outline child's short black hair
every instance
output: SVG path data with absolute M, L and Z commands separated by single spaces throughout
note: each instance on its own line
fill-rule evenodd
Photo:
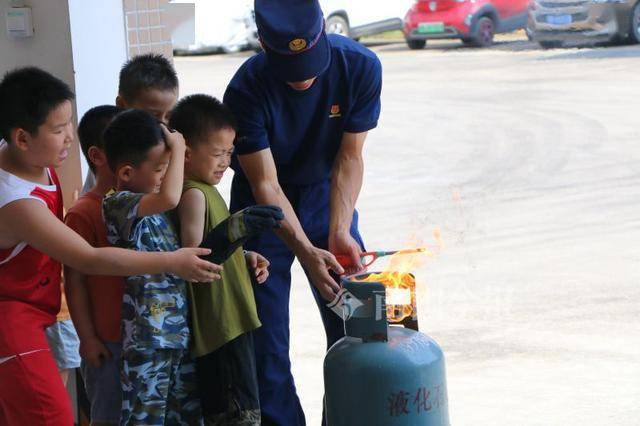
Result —
M 217 131 L 227 127 L 237 131 L 237 124 L 232 112 L 227 106 L 215 98 L 204 94 L 195 94 L 183 98 L 176 106 L 171 114 L 169 125 L 181 133 L 184 137 L 186 142 L 191 146 L 206 139 L 209 133 Z
M 109 165 L 112 171 L 116 174 L 118 166 L 126 162 L 136 167 L 146 160 L 148 151 L 159 144 L 164 143 L 163 135 L 158 121 L 146 111 L 133 109 L 129 109 L 117 115 L 105 129 L 104 134 L 105 151 Z
M 65 101 L 74 99 L 74 94 L 67 84 L 45 71 L 35 67 L 27 67 L 13 70 L 5 74 L 0 84 L 0 136 L 10 143 L 10 134 L 13 129 L 21 128 L 36 136 L 39 127 L 45 122 L 49 113 Z
M 103 149 L 104 145 L 103 135 L 106 128 L 117 114 L 124 111 L 124 109 L 113 105 L 102 105 L 93 108 L 86 112 L 80 121 L 77 129 L 80 145 L 83 153 L 88 163 L 91 170 L 95 172 L 95 167 L 89 158 L 88 151 L 93 146 Z
M 150 89 L 157 89 L 163 91 L 177 89 L 179 84 L 175 69 L 167 58 L 159 54 L 150 54 L 152 53 L 137 56 L 131 59 L 124 64 L 120 72 L 119 81 L 119 95 L 123 97 L 127 102 L 132 102 L 142 91 Z

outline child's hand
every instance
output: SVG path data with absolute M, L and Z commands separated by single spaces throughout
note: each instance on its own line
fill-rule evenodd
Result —
M 171 257 L 169 261 L 169 267 L 171 268 L 168 272 L 173 273 L 190 282 L 209 282 L 217 280 L 221 278 L 218 273 L 222 270 L 222 266 L 206 261 L 197 256 L 205 256 L 211 253 L 211 249 L 199 248 L 184 248 L 168 253 Z
M 84 360 L 94 367 L 99 368 L 102 366 L 103 362 L 111 358 L 112 354 L 99 338 L 95 337 L 88 339 L 82 339 L 80 342 L 80 346 L 79 351 L 82 358 Z
M 163 123 L 161 123 L 160 126 L 164 135 L 164 139 L 169 149 L 173 152 L 178 149 L 185 150 L 186 148 L 186 143 L 184 138 L 182 134 L 175 130 L 171 130 Z
M 258 253 L 250 251 L 247 251 L 245 254 L 247 265 L 250 271 L 254 276 L 257 283 L 261 284 L 265 282 L 269 275 L 268 267 L 270 266 L 270 262 L 263 256 Z

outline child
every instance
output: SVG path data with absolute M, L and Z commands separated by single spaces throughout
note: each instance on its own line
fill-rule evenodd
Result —
M 185 249 L 170 253 L 141 253 L 113 248 L 94 248 L 62 223 L 62 193 L 54 168 L 60 166 L 66 158 L 74 136 L 72 116 L 74 95 L 66 84 L 46 72 L 36 68 L 23 68 L 7 73 L 0 82 L 0 162 L 0 310 L 2 317 L 0 324 L 0 425 L 73 425 L 71 405 L 48 347 L 44 329 L 53 323 L 60 306 L 61 262 L 86 273 L 106 275 L 128 275 L 168 271 L 196 281 L 211 281 L 217 266 L 196 257 L 210 252 L 206 250 Z
M 162 425 L 166 422 L 172 424 L 200 424 L 201 416 L 195 373 L 195 367 L 188 354 L 189 332 L 185 281 L 170 274 L 132 275 L 126 278 L 122 315 L 123 329 L 122 378 L 123 401 L 121 424 Z M 104 133 L 106 155 L 109 165 L 116 178 L 118 192 L 106 196 L 102 205 L 109 242 L 117 246 L 142 251 L 170 251 L 178 249 L 178 237 L 164 213 L 176 207 L 180 199 L 183 179 L 185 143 L 181 133 L 171 132 L 147 112 L 140 110 L 128 110 L 116 116 Z
M 149 54 L 139 55 L 125 62 L 120 71 L 118 93 L 116 100 L 116 105 L 124 109 L 133 108 L 144 110 L 148 112 L 160 121 L 167 123 L 169 114 L 176 102 L 178 95 L 179 82 L 174 68 L 168 59 L 162 55 L 149 53 Z M 95 185 L 95 178 L 91 170 L 87 175 L 83 189 L 83 193 L 87 192 Z
M 148 112 L 160 121 L 166 123 L 170 113 L 176 102 L 178 95 L 178 80 L 175 70 L 167 58 L 161 55 L 150 53 L 134 57 L 125 63 L 120 72 L 118 94 L 116 101 L 117 106 L 125 108 L 134 108 L 144 110 Z
M 122 406 L 121 387 L 119 369 L 121 355 L 120 320 L 124 286 L 124 278 L 86 275 L 68 266 L 65 270 L 65 291 L 73 321 L 80 339 L 80 351 L 82 358 L 81 369 L 90 406 L 90 416 L 92 425 L 118 425 Z M 78 199 L 65 218 L 65 223 L 94 247 L 108 247 L 105 224 L 102 215 L 102 201 L 108 190 L 115 187 L 115 177 L 106 160 L 102 134 L 109 123 L 122 109 L 108 104 L 90 109 L 83 117 L 78 126 L 78 135 L 81 148 L 91 170 L 96 177 L 96 183 L 90 191 Z
M 194 336 L 194 347 L 203 410 L 207 424 L 244 425 L 260 425 L 260 412 L 253 342 L 251 331 L 261 326 L 257 314 L 251 281 L 241 247 L 224 263 L 221 281 L 208 285 L 188 285 L 188 293 L 192 316 L 192 329 Z M 215 187 L 221 180 L 225 171 L 229 167 L 235 139 L 235 121 L 230 111 L 216 99 L 205 95 L 192 95 L 181 100 L 172 113 L 169 125 L 184 134 L 188 146 L 185 161 L 185 184 L 178 210 L 182 243 L 186 247 L 197 247 L 211 230 L 230 215 L 228 209 Z M 257 253 L 247 252 L 246 259 L 257 282 L 262 283 L 267 279 L 269 262 Z

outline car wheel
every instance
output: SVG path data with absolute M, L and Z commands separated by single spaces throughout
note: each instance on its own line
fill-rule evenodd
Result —
M 490 18 L 485 16 L 480 18 L 477 22 L 475 31 L 472 37 L 473 45 L 480 47 L 487 47 L 492 45 L 495 33 L 495 26 L 493 20 Z
M 533 41 L 533 30 L 528 26 L 526 27 L 525 28 L 525 33 L 529 41 Z
M 636 43 L 640 43 L 640 2 L 635 5 L 635 6 L 631 15 L 631 28 L 629 37 L 632 42 Z
M 558 48 L 562 47 L 563 43 L 562 41 L 539 41 L 539 45 L 544 49 L 551 49 Z
M 326 19 L 326 33 L 337 34 L 347 37 L 351 36 L 350 35 L 350 29 L 348 21 L 344 17 L 340 15 L 333 15 Z
M 410 49 L 414 50 L 418 50 L 423 49 L 426 45 L 426 40 L 407 40 L 407 44 Z

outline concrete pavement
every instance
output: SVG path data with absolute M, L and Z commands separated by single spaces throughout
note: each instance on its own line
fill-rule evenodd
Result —
M 640 419 L 640 107 L 640 46 L 542 51 L 528 42 L 507 42 L 485 50 L 461 48 L 455 43 L 443 43 L 422 51 L 410 51 L 402 44 L 374 46 L 384 66 L 383 114 L 379 126 L 368 138 L 365 153 L 366 177 L 358 207 L 361 213 L 361 229 L 369 249 L 399 249 L 414 237 L 433 244 L 433 230 L 440 230 L 444 245 L 440 254 L 418 271 L 421 329 L 441 343 L 447 362 L 450 411 L 452 425 L 639 425 Z M 324 341 L 319 317 L 300 267 L 295 268 L 291 302 L 293 371 L 310 424 L 320 424 Z M 246 55 L 176 58 L 182 95 L 201 91 L 221 97 L 227 83 Z M 227 199 L 230 179 L 227 175 L 220 189 Z

